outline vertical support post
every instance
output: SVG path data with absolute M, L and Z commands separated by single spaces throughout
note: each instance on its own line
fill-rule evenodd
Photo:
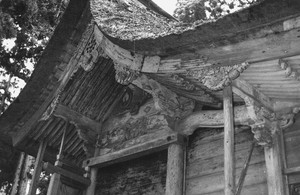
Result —
M 174 144 L 169 145 L 168 150 L 167 174 L 166 181 L 166 195 L 182 195 L 183 193 L 183 188 L 184 168 L 184 149 L 182 145 L 183 144 L 176 143 Z
M 234 120 L 233 115 L 232 94 L 232 90 L 231 86 L 229 86 L 223 89 L 223 98 L 224 120 L 224 168 L 225 182 L 224 189 L 225 195 L 234 195 L 235 191 L 235 177 L 234 170 L 235 172 L 234 159 Z
M 42 169 L 42 162 L 44 155 L 47 144 L 48 143 L 44 140 L 40 142 L 40 144 L 37 155 L 35 162 L 34 171 L 32 178 L 32 179 L 29 191 L 29 195 L 34 195 L 36 194 L 37 186 L 40 176 Z
M 95 193 L 96 186 L 97 182 L 97 177 L 98 169 L 97 167 L 93 167 L 92 169 L 91 167 L 90 173 L 90 177 L 91 183 L 88 187 L 86 191 L 86 195 L 94 195 Z M 100 152 L 100 150 L 97 146 L 94 153 L 94 156 L 98 156 Z
M 264 150 L 265 154 L 265 158 L 267 173 L 268 193 L 270 195 L 284 195 L 284 189 L 282 171 L 282 167 L 280 153 L 280 142 L 278 132 L 275 132 L 273 136 L 273 143 L 271 147 L 265 147 Z
M 60 186 L 61 180 L 61 175 L 58 173 L 54 173 L 51 177 L 51 178 L 48 189 L 47 194 L 48 195 L 55 195 L 59 193 L 58 191 Z M 70 125 L 68 121 L 66 121 L 64 128 L 64 130 L 61 141 L 59 152 L 57 156 L 56 163 L 55 161 L 55 166 L 62 166 L 62 162 L 61 161 L 63 157 L 64 144 L 66 135 L 69 125 Z
M 24 152 L 21 152 L 20 155 L 17 168 L 16 169 L 14 181 L 12 189 L 10 195 L 14 195 L 18 194 L 18 190 L 20 182 L 21 176 L 22 168 L 24 164 L 25 154 Z
M 26 194 L 27 190 L 29 186 L 28 187 L 29 179 L 27 174 L 30 170 L 30 167 L 33 161 L 34 161 L 34 157 L 31 156 L 27 154 L 25 156 L 25 162 L 21 177 L 23 179 L 20 181 L 19 194 L 21 195 Z

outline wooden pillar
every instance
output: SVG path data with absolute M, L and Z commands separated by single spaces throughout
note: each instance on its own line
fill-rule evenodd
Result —
M 86 191 L 86 195 L 94 195 L 95 193 L 95 191 L 97 183 L 97 177 L 98 169 L 97 167 L 93 167 L 92 169 L 91 167 L 90 173 L 90 177 L 91 183 L 88 187 Z M 100 149 L 97 147 L 95 150 L 94 155 L 95 157 L 99 155 Z
M 284 195 L 284 189 L 282 171 L 282 166 L 280 152 L 280 142 L 278 133 L 273 134 L 273 142 L 272 146 L 268 147 L 265 147 L 264 151 L 265 153 L 265 158 L 267 173 L 268 193 L 270 195 Z
M 223 89 L 223 98 L 224 120 L 224 168 L 225 182 L 224 189 L 225 195 L 234 195 L 235 191 L 235 177 L 234 170 L 235 172 L 234 159 L 234 119 L 233 115 L 232 94 L 232 90 L 231 86 L 229 86 Z
M 166 181 L 166 195 L 182 195 L 183 193 L 183 188 L 184 168 L 184 149 L 182 145 L 177 143 L 175 143 L 170 145 L 169 144 L 168 151 L 167 174 Z
M 42 162 L 44 155 L 45 150 L 47 145 L 46 140 L 45 142 L 44 140 L 40 142 L 40 144 L 37 155 L 35 162 L 34 171 L 32 178 L 32 179 L 29 191 L 29 195 L 34 195 L 36 194 L 37 186 L 40 176 L 42 169 Z
M 22 175 L 21 176 L 22 180 L 20 181 L 19 194 L 21 195 L 26 194 L 28 187 L 29 187 L 28 184 L 30 180 L 28 177 L 28 174 L 27 174 L 30 170 L 30 168 L 34 160 L 34 157 L 31 156 L 27 154 L 25 156 L 25 160 L 24 167 L 22 171 Z
M 47 195 L 54 195 L 58 194 L 58 192 L 61 182 L 61 174 L 57 173 L 53 173 L 53 174 L 51 177 L 51 179 L 48 188 Z M 61 161 L 63 158 L 63 153 L 65 140 L 67 131 L 70 125 L 69 121 L 66 121 L 64 128 L 64 129 L 60 145 L 59 154 L 58 152 L 57 158 L 55 164 L 55 166 L 57 166 L 61 167 L 62 166 L 62 162 Z
M 22 171 L 22 168 L 24 164 L 25 154 L 26 153 L 22 152 L 20 154 L 18 165 L 16 169 L 14 181 L 12 189 L 10 195 L 16 195 L 18 193 L 18 189 L 19 187 L 20 181 L 22 174 L 21 175 Z

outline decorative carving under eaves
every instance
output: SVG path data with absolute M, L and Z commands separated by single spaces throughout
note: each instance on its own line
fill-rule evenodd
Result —
M 55 110 L 60 100 L 60 91 L 58 94 L 51 103 L 50 106 L 49 105 L 46 111 L 45 111 L 40 119 L 40 121 L 47 120 L 49 119 Z
M 191 70 L 186 73 L 189 76 L 191 76 L 198 80 L 205 86 L 209 89 L 212 90 L 217 91 L 215 90 L 220 90 L 229 85 L 230 85 L 233 80 L 240 76 L 240 74 L 250 65 L 246 62 L 241 64 L 232 66 L 222 66 L 214 67 L 204 68 L 200 70 Z
M 292 113 L 279 114 L 275 113 L 263 106 L 256 102 L 251 98 L 244 98 L 249 115 L 253 121 L 253 124 L 250 125 L 254 134 L 255 139 L 256 139 L 258 144 L 264 146 L 270 146 L 272 143 L 272 137 L 278 130 L 282 130 L 285 129 L 294 123 L 294 117 L 298 110 L 294 110 L 296 111 Z
M 95 30 L 95 28 L 98 28 L 94 25 L 92 25 L 92 32 L 90 32 L 90 36 L 85 46 L 84 45 L 84 49 L 80 55 L 81 55 L 78 62 L 81 67 L 86 71 L 88 71 L 92 69 L 99 58 L 100 57 L 108 58 L 108 57 L 105 53 L 100 44 L 101 44 L 96 37 Z
M 150 79 L 145 75 L 141 74 L 135 81 L 134 79 L 132 83 L 144 90 L 152 95 L 155 104 L 154 104 L 156 109 L 160 110 L 163 114 L 167 115 L 173 118 L 179 119 L 186 116 L 191 113 L 194 107 L 195 103 L 193 100 L 183 97 L 179 96 L 162 85 L 156 81 L 152 79 Z
M 139 72 L 135 70 L 130 69 L 124 66 L 122 66 L 116 63 L 114 63 L 115 71 L 115 78 L 117 82 L 123 85 L 127 85 L 131 83 L 132 83 L 133 80 L 137 79 L 138 75 L 139 77 Z
M 187 90 L 189 91 L 193 91 L 195 88 L 194 84 L 193 84 L 177 74 L 172 74 L 171 76 L 176 82 L 178 84 L 182 86 Z
M 285 70 L 285 73 L 286 77 L 291 78 L 295 80 L 296 80 L 300 81 L 300 77 L 299 73 L 290 66 L 286 60 L 280 59 L 279 59 L 278 63 L 279 67 L 283 70 Z

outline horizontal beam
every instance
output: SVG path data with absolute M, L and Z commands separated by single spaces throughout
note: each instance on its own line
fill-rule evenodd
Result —
M 272 111 L 274 110 L 274 104 L 272 100 L 264 94 L 259 91 L 244 80 L 238 78 L 232 82 L 233 90 L 233 92 L 239 96 L 243 99 L 247 98 L 247 97 L 251 98 L 255 101 Z
M 46 162 L 45 164 L 44 162 L 43 169 L 48 173 L 57 173 L 62 175 L 70 179 L 78 182 L 84 185 L 85 186 L 89 186 L 90 184 L 90 179 L 88 179 L 82 176 L 71 172 L 64 169 L 60 167 L 56 166 L 53 165 L 48 162 Z
M 113 152 L 108 154 L 95 157 L 88 159 L 83 162 L 83 167 L 89 166 L 90 167 L 102 167 L 117 163 L 122 162 L 136 158 L 140 157 L 141 156 L 166 149 L 170 144 L 175 143 L 180 143 L 180 144 L 184 142 L 184 137 L 176 133 L 175 133 L 157 138 L 128 148 Z
M 296 173 L 300 173 L 300 166 L 297 167 L 289 168 L 284 169 L 284 174 L 291 174 Z
M 101 123 L 94 120 L 82 114 L 77 112 L 66 106 L 61 104 L 58 104 L 53 114 L 54 116 L 62 118 L 67 121 L 69 121 L 79 127 L 84 129 L 88 129 L 93 131 L 96 133 L 101 130 L 102 125 Z
M 175 131 L 185 135 L 190 135 L 198 128 L 202 127 L 217 128 L 224 127 L 224 115 L 223 110 L 210 110 L 206 111 L 202 111 L 194 112 L 193 113 L 177 123 L 175 130 Z M 253 123 L 253 121 L 250 117 L 247 110 L 246 106 L 236 106 L 238 107 L 234 107 L 234 121 L 235 125 L 248 125 L 252 123 Z

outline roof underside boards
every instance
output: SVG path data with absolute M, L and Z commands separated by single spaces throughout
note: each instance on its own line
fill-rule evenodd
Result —
M 125 86 L 118 84 L 115 80 L 115 71 L 113 63 L 110 59 L 101 58 L 90 71 L 84 71 L 84 68 L 79 68 L 69 81 L 60 95 L 60 99 L 59 103 L 64 105 L 77 112 L 83 115 L 100 122 L 114 101 L 120 94 Z M 45 121 L 41 121 L 29 132 L 29 138 L 37 141 L 44 139 L 48 140 L 48 147 L 51 147 L 55 149 L 59 148 L 60 143 L 63 131 L 67 122 L 63 119 L 54 116 Z M 90 144 L 88 138 L 83 137 L 79 131 L 81 127 L 75 127 L 76 125 L 71 125 L 72 127 L 68 129 L 67 139 L 64 146 L 64 152 L 67 157 L 79 163 L 86 158 L 86 155 L 92 155 L 86 153 L 87 147 L 85 144 Z M 92 141 L 95 141 L 96 133 L 90 135 Z
M 286 63 L 286 67 L 281 67 L 279 64 L 279 59 L 251 64 L 248 69 L 247 69 L 242 73 L 240 78 L 243 79 L 264 94 L 275 101 L 288 101 L 295 102 L 300 100 L 300 55 L 294 56 L 282 59 Z

